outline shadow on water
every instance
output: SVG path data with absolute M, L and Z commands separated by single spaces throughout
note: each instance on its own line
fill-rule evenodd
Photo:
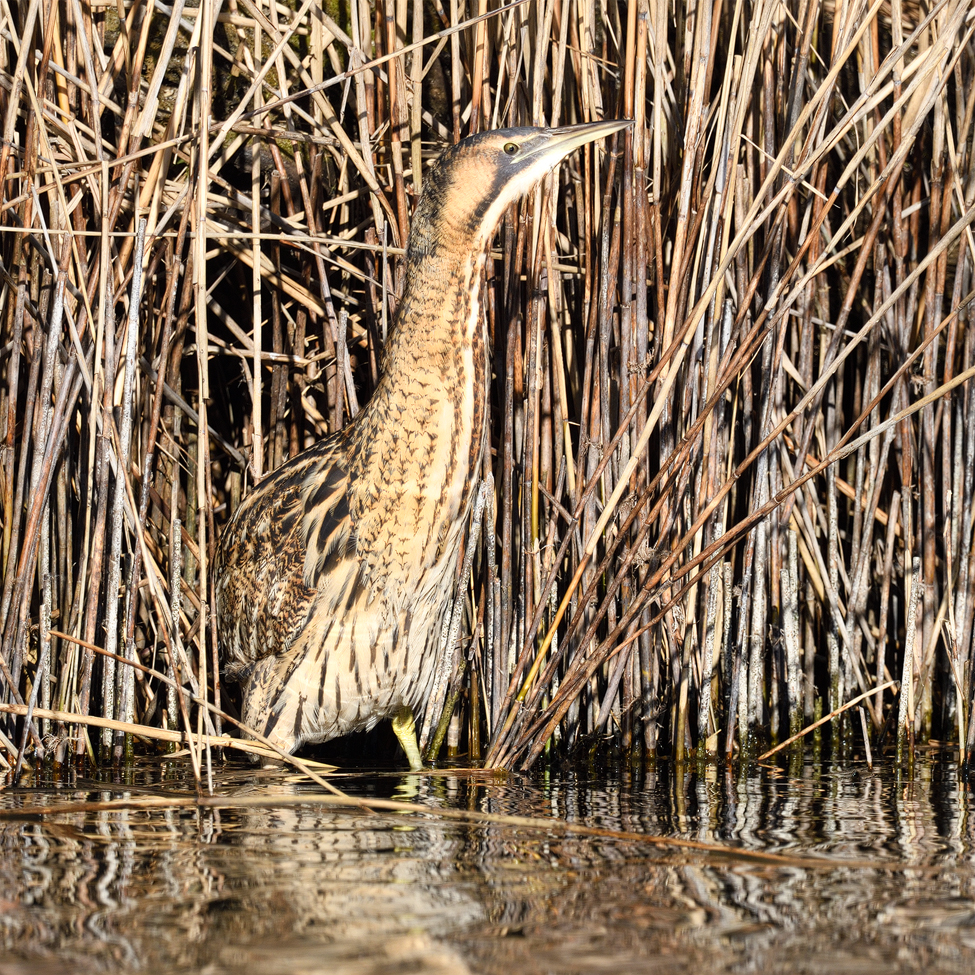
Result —
M 777 862 L 655 845 L 639 840 L 368 812 L 293 802 L 310 791 L 304 781 L 285 772 L 226 765 L 218 770 L 216 790 L 227 797 L 280 797 L 281 805 L 268 808 L 137 808 L 71 811 L 37 816 L 31 809 L 65 803 L 195 795 L 186 764 L 172 761 L 137 765 L 126 784 L 45 780 L 0 792 L 0 975 L 113 972 L 294 973 L 378 973 L 789 972 L 975 972 L 975 844 L 972 795 L 951 764 L 921 763 L 910 782 L 882 769 L 807 767 L 799 778 L 767 767 L 736 779 L 713 770 L 674 777 L 668 770 L 595 779 L 578 772 L 501 780 L 461 770 L 416 776 L 372 772 L 339 780 L 343 789 L 363 797 L 404 797 L 427 806 L 557 819 L 617 831 L 687 839 L 782 856 Z

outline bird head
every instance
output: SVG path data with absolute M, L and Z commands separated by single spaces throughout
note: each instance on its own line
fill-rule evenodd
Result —
M 463 140 L 443 153 L 425 177 L 424 190 L 414 215 L 408 251 L 413 258 L 430 255 L 459 232 L 475 250 L 485 247 L 508 206 L 525 195 L 543 177 L 576 148 L 614 133 L 631 124 L 630 120 L 611 120 L 556 128 L 519 127 L 483 132 Z

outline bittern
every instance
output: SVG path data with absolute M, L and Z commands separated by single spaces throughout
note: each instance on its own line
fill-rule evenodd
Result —
M 558 128 L 512 128 L 481 133 L 447 149 L 429 171 L 413 219 L 407 247 L 404 291 L 384 353 L 382 375 L 370 400 L 349 425 L 296 456 L 261 482 L 239 507 L 223 534 L 216 567 L 218 631 L 226 679 L 242 683 L 242 721 L 284 751 L 373 727 L 388 716 L 413 768 L 421 767 L 412 710 L 427 703 L 439 655 L 441 623 L 453 593 L 459 549 L 469 516 L 485 442 L 484 422 L 488 390 L 486 328 L 478 296 L 486 252 L 502 214 L 575 148 L 618 131 L 629 122 L 609 121 Z

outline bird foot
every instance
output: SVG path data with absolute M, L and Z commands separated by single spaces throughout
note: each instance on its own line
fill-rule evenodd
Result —
M 409 707 L 403 706 L 392 719 L 392 728 L 405 752 L 412 771 L 416 771 L 424 768 L 417 742 L 414 717 L 412 711 Z

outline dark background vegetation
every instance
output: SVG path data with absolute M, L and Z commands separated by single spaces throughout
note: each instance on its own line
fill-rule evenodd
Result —
M 502 222 L 484 282 L 494 356 L 490 451 L 483 462 L 484 512 L 458 585 L 456 640 L 446 641 L 443 679 L 424 719 L 424 738 L 478 762 L 513 767 L 600 748 L 636 761 L 657 756 L 751 756 L 858 698 L 830 727 L 836 753 L 930 741 L 972 751 L 973 498 L 975 469 L 972 338 L 974 19 L 971 3 L 699 3 L 533 0 L 509 5 L 411 0 L 279 4 L 14 0 L 0 12 L 0 112 L 3 118 L 0 325 L 0 499 L 3 523 L 0 692 L 7 715 L 4 757 L 123 759 L 131 731 L 165 737 L 167 728 L 219 734 L 228 698 L 218 682 L 212 607 L 214 543 L 229 513 L 260 476 L 352 417 L 373 388 L 402 285 L 402 250 L 425 164 L 445 145 L 483 128 L 633 118 L 618 139 L 584 148 Z

